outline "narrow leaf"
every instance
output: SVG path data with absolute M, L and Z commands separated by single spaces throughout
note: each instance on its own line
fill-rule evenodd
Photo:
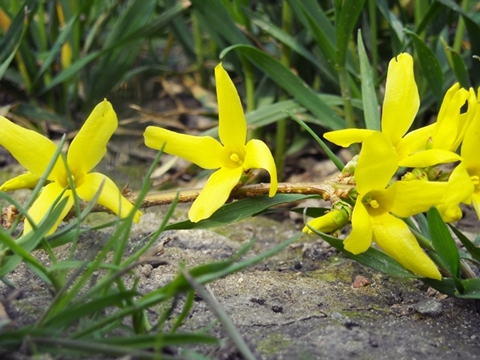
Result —
M 436 97 L 438 103 L 442 103 L 443 93 L 443 73 L 440 65 L 434 53 L 433 52 L 418 35 L 407 29 L 403 31 L 410 35 L 413 41 L 414 46 L 418 56 L 420 67 L 430 89 Z
M 309 228 L 332 246 L 341 252 L 346 256 L 366 266 L 389 275 L 410 278 L 417 278 L 417 276 L 406 269 L 396 261 L 384 253 L 374 248 L 369 248 L 366 252 L 356 255 L 355 255 L 344 249 L 343 241 L 318 231 L 310 226 Z
M 457 278 L 459 277 L 459 253 L 451 234 L 448 230 L 447 226 L 443 221 L 438 211 L 434 206 L 426 213 L 433 245 L 438 255 L 449 271 L 452 277 Z
M 225 225 L 257 214 L 273 206 L 289 202 L 301 200 L 312 196 L 298 194 L 278 194 L 271 198 L 267 196 L 261 196 L 252 198 L 242 199 L 225 205 L 215 212 L 210 218 L 194 223 L 187 220 L 169 225 L 165 226 L 165 230 L 182 229 L 194 229 L 198 228 L 203 229 Z
M 348 44 L 352 36 L 353 31 L 366 0 L 343 0 L 337 19 L 338 19 L 335 25 L 336 35 L 336 43 L 335 54 L 336 66 L 345 67 L 348 48 Z
M 378 106 L 378 101 L 375 88 L 373 74 L 366 52 L 362 38 L 361 30 L 359 30 L 357 38 L 360 66 L 362 98 L 364 113 L 365 125 L 367 129 L 380 131 L 381 130 Z
M 454 226 L 449 224 L 449 226 L 451 229 L 468 252 L 475 260 L 480 261 L 480 248 L 479 248 L 473 243 L 461 232 L 455 227 Z

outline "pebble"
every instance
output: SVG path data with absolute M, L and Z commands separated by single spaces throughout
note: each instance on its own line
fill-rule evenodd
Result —
M 418 313 L 431 316 L 433 317 L 435 316 L 439 316 L 442 312 L 442 304 L 438 301 L 434 299 L 427 299 L 422 301 L 421 301 L 414 306 L 414 308 Z

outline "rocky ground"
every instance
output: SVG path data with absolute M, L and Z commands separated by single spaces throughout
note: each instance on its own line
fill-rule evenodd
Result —
M 304 235 L 295 243 L 277 255 L 260 264 L 212 283 L 207 286 L 245 338 L 258 359 L 475 359 L 480 351 L 479 339 L 480 316 L 476 302 L 448 298 L 429 289 L 419 281 L 391 278 L 365 268 L 344 257 L 315 237 Z M 157 241 L 159 245 L 167 236 L 169 241 L 160 257 L 169 264 L 160 266 L 145 265 L 135 270 L 139 281 L 138 290 L 145 293 L 165 284 L 177 274 L 177 265 L 181 260 L 189 267 L 210 261 L 225 259 L 234 254 L 239 247 L 255 235 L 258 241 L 245 257 L 253 256 L 289 238 L 299 231 L 294 221 L 278 221 L 263 216 L 212 230 L 185 230 L 164 232 Z M 21 266 L 7 277 L 18 289 L 14 290 L 4 285 L 0 284 L 0 296 L 8 317 L 17 325 L 30 323 L 52 297 L 42 284 L 25 267 Z M 182 330 L 200 330 L 212 325 L 215 318 L 207 304 L 199 297 Z M 215 359 L 241 359 L 236 349 L 229 341 L 221 325 L 217 324 L 209 331 L 225 340 L 225 347 L 196 349 Z M 108 231 L 82 235 L 77 254 L 78 258 L 88 258 L 98 250 L 108 235 Z M 132 233 L 132 247 L 136 240 L 158 227 L 158 221 L 164 209 L 149 209 Z M 153 319 L 161 313 L 161 309 L 151 309 L 150 315 Z M 58 257 L 69 250 L 67 246 L 58 249 Z M 11 358 L 18 359 L 29 358 L 21 354 L 14 354 Z M 180 206 L 180 213 L 186 210 L 187 206 Z M 45 255 L 39 252 L 37 256 L 41 258 Z

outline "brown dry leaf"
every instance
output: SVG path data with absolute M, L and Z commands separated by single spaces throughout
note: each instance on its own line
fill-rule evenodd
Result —
M 9 230 L 16 218 L 18 217 L 19 213 L 18 209 L 15 206 L 12 205 L 5 207 L 2 210 L 2 212 L 0 222 L 3 228 Z

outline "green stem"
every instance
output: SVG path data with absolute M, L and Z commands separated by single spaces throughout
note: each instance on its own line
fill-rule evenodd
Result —
M 377 35 L 377 22 L 376 5 L 375 0 L 369 0 L 368 3 L 369 20 L 370 29 L 371 55 L 373 79 L 376 88 L 378 93 L 378 77 L 377 73 L 378 69 L 378 58 Z
M 463 37 L 465 30 L 465 24 L 463 20 L 462 16 L 459 16 L 458 24 L 457 27 L 454 41 L 453 48 L 455 52 L 460 53 Z M 464 0 L 462 3 L 462 9 L 466 12 L 468 11 L 470 0 Z
M 197 59 L 197 70 L 200 74 L 201 80 L 201 86 L 205 88 L 207 85 L 207 79 L 204 66 L 204 47 L 202 34 L 197 15 L 194 13 L 192 13 L 192 23 L 194 43 L 195 52 Z
M 348 78 L 348 74 L 345 65 L 337 65 L 338 74 L 339 78 L 339 83 L 344 104 L 344 109 L 347 128 L 355 128 L 355 120 L 352 103 L 352 99 L 349 84 Z
M 280 180 L 283 179 L 284 162 L 284 158 L 286 150 L 287 134 L 287 119 L 282 119 L 277 122 L 274 157 L 278 174 Z M 283 0 L 282 17 L 282 30 L 287 34 L 291 33 L 293 20 L 293 14 L 287 0 Z M 286 44 L 282 44 L 282 50 L 280 62 L 288 68 L 290 68 L 291 50 Z

